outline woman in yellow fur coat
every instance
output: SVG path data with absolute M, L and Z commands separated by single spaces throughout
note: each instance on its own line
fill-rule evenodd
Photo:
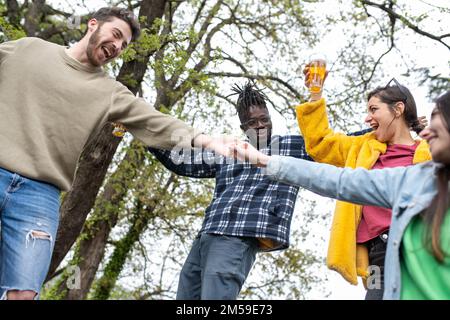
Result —
M 320 93 L 311 95 L 310 101 L 296 107 L 297 119 L 304 138 L 307 152 L 317 162 L 326 163 L 342 167 L 362 167 L 368 169 L 411 165 L 430 160 L 431 157 L 427 143 L 423 140 L 414 140 L 409 130 L 419 132 L 424 128 L 417 116 L 416 104 L 410 91 L 394 79 L 385 87 L 380 87 L 369 93 L 368 97 L 366 122 L 374 131 L 361 136 L 350 136 L 334 132 L 329 126 L 326 110 L 326 104 Z M 384 261 L 391 215 L 391 210 L 377 207 L 356 205 L 348 202 L 337 201 L 333 219 L 327 258 L 327 266 L 341 274 L 346 280 L 355 285 L 357 284 L 357 276 L 361 276 L 367 291 L 365 299 L 370 300 L 382 299 Z M 309 66 L 303 71 L 308 80 Z

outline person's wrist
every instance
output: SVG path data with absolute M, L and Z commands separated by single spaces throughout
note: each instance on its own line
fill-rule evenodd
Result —
M 321 91 L 317 93 L 311 93 L 310 97 L 310 101 L 316 101 L 321 99 L 322 97 L 322 91 Z

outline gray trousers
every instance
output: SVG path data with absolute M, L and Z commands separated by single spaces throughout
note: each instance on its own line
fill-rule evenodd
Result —
M 207 234 L 202 234 L 194 240 L 191 250 L 181 270 L 176 299 L 181 300 L 235 300 L 237 297 L 244 283 L 255 260 L 258 249 L 258 243 L 257 238 L 227 236 L 223 235 Z

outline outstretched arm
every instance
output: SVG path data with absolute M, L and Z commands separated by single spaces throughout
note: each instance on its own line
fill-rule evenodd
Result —
M 231 147 L 238 159 L 250 162 L 261 167 L 266 167 L 265 172 L 270 178 L 289 184 L 300 186 L 320 195 L 344 201 L 366 205 L 382 206 L 388 208 L 392 207 L 403 182 L 407 171 L 409 167 L 388 168 L 381 170 L 368 170 L 360 168 L 356 169 L 346 168 L 339 168 L 331 165 L 312 162 L 291 157 L 275 156 L 268 156 L 263 154 L 247 143 L 240 143 Z
M 136 137 L 150 147 L 169 150 L 175 147 L 179 148 L 190 149 L 194 146 L 211 150 L 218 154 L 226 156 L 228 150 L 226 146 L 227 141 L 233 140 L 233 138 L 215 138 L 208 136 L 193 128 L 184 122 L 169 115 L 160 112 L 154 108 L 143 99 L 135 96 L 128 88 L 116 81 L 114 92 L 111 98 L 111 104 L 108 115 L 107 120 L 116 123 L 120 123 Z
M 214 178 L 216 173 L 215 159 L 216 160 L 214 153 L 205 151 L 198 149 L 184 151 L 184 153 L 180 155 L 179 153 L 172 153 L 171 151 L 158 149 L 150 147 L 147 149 L 169 170 L 179 175 L 188 177 L 201 178 Z
M 269 159 L 267 163 L 266 174 L 273 179 L 286 183 L 300 186 L 320 195 L 343 201 L 346 201 L 363 205 L 368 205 L 379 206 L 387 208 L 392 208 L 398 192 L 406 174 L 408 167 L 403 167 L 369 170 L 361 168 L 354 169 L 348 168 L 339 168 L 331 165 L 311 162 L 296 158 L 274 156 Z

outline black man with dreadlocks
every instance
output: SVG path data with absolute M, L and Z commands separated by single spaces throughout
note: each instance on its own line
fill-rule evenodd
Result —
M 240 127 L 245 133 L 250 141 L 258 150 L 267 147 L 271 138 L 272 128 L 272 122 L 266 104 L 267 96 L 251 82 L 249 82 L 243 87 L 241 87 L 236 84 L 232 87 L 233 95 L 238 95 L 237 103 L 236 106 L 238 115 L 241 123 Z
M 206 209 L 202 227 L 194 241 L 190 252 L 180 274 L 177 299 L 193 300 L 200 299 L 236 299 L 255 261 L 257 252 L 287 249 L 289 245 L 290 227 L 298 189 L 297 187 L 271 181 L 261 173 L 261 169 L 246 163 L 230 161 L 209 151 L 178 154 L 180 153 L 148 148 L 164 166 L 175 173 L 184 176 L 198 178 L 216 178 L 216 185 L 212 202 Z M 275 154 L 310 160 L 305 150 L 303 138 L 298 135 L 272 136 L 272 122 L 266 103 L 267 97 L 254 83 L 249 82 L 242 87 L 234 85 L 231 90 L 238 95 L 237 104 L 237 111 L 241 124 L 241 128 L 246 135 L 250 143 L 264 153 L 270 155 Z

